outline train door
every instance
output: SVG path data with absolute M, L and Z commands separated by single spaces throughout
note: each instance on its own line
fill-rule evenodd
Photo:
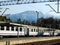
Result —
M 29 28 L 27 28 L 27 36 L 29 36 Z
M 38 31 L 38 36 L 42 36 L 43 35 L 43 31 L 39 30 Z
M 27 27 L 24 27 L 24 35 L 27 36 Z
M 29 36 L 29 30 L 26 26 L 24 29 L 25 36 Z

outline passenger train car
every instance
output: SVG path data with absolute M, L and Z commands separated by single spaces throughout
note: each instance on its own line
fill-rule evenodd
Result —
M 47 28 L 39 27 L 28 25 L 19 24 L 13 23 L 1 22 L 0 23 L 0 37 L 2 38 L 4 36 L 52 36 L 52 32 L 53 32 L 51 29 Z M 56 32 L 59 32 L 60 33 L 59 31 L 55 32 L 54 35 L 58 35 L 58 33 Z

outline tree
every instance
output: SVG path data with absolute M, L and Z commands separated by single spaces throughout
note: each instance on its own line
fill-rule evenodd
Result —
M 13 21 L 9 18 L 5 20 L 8 22 L 12 22 Z
M 36 22 L 34 21 L 32 21 L 31 25 L 35 26 L 36 24 Z
M 0 21 L 6 21 L 6 17 L 4 16 L 0 16 Z
M 21 24 L 22 23 L 20 17 L 18 20 L 17 18 L 17 23 Z
M 24 19 L 22 22 L 22 24 L 29 25 L 30 25 L 30 22 L 28 20 Z

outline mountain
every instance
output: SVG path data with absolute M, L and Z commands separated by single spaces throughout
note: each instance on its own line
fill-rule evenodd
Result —
M 16 20 L 20 18 L 22 20 L 26 19 L 27 20 L 31 22 L 32 21 L 36 21 L 37 19 L 37 12 L 35 11 L 23 11 L 25 12 L 15 14 L 11 14 L 5 17 L 12 19 L 10 20 L 14 21 L 18 21 Z M 46 15 L 39 11 L 39 15 L 38 13 L 39 18 L 43 17 L 46 18 L 50 16 L 46 14 Z
M 30 21 L 30 22 L 35 21 L 37 21 L 37 13 L 36 11 L 23 11 L 25 12 L 14 14 L 10 14 L 7 16 L 5 17 L 9 18 L 14 22 L 16 22 L 20 17 L 21 20 L 25 20 L 23 19 Z M 52 15 L 48 14 L 43 14 L 40 10 L 38 15 L 39 17 L 38 18 L 42 18 L 40 17 L 47 18 L 52 17 Z

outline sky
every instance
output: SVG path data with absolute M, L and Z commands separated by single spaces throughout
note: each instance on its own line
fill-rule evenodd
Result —
M 8 1 L 6 0 L 0 0 L 1 1 Z
M 60 17 L 60 13 L 57 13 L 55 12 L 48 6 L 45 4 L 50 4 L 57 12 L 57 7 L 56 2 L 48 2 L 46 3 L 36 3 L 32 4 L 34 3 L 30 4 L 24 4 L 16 5 L 4 6 L 0 6 L 0 8 L 3 8 L 1 11 L 3 12 L 5 9 L 6 8 L 10 8 L 3 14 L 13 14 L 20 13 L 26 11 L 38 11 L 39 12 L 40 11 L 44 14 L 48 14 L 53 16 L 54 17 Z M 2 14 L 0 11 L 0 16 Z M 0 1 L 1 1 L 2 0 L 0 0 Z M 59 5 L 59 7 L 60 7 L 60 6 Z M 59 8 L 59 10 L 60 10 L 60 9 Z

